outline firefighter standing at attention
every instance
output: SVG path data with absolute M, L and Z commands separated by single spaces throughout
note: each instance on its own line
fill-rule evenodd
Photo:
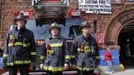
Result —
M 75 56 L 74 60 L 76 61 L 73 61 L 73 64 L 76 64 L 77 70 L 77 75 L 93 75 L 94 71 L 94 69 L 98 66 L 99 62 L 99 58 L 98 57 L 99 53 L 98 52 L 98 48 L 95 38 L 94 38 L 90 35 L 91 29 L 91 25 L 87 22 L 82 22 L 82 23 L 80 27 L 80 28 L 82 32 L 83 33 L 75 38 L 77 39 L 75 39 L 71 49 L 72 56 L 73 55 Z
M 33 32 L 25 28 L 25 26 L 27 22 L 27 21 L 22 15 L 18 15 L 14 20 L 14 24 L 15 24 L 11 30 L 7 33 L 6 40 L 6 47 L 4 51 L 3 55 L 5 66 L 6 67 L 8 67 L 9 71 L 9 75 L 17 75 L 18 69 L 20 70 L 20 74 L 23 75 L 29 75 L 29 69 L 31 62 L 35 61 L 36 52 L 36 48 L 35 43 Z
M 66 42 L 64 38 L 62 37 L 61 37 L 60 33 L 61 29 L 59 25 L 55 22 L 53 23 L 52 23 L 49 29 L 49 31 L 51 35 L 52 36 L 45 41 L 47 51 L 46 52 L 46 57 L 44 61 L 43 60 L 41 65 L 40 65 L 42 69 L 46 71 L 46 75 L 64 75 L 61 73 L 65 70 L 63 69 L 68 69 L 69 57 L 69 52 L 66 47 Z

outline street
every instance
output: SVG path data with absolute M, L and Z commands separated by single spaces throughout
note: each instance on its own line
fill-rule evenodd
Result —
M 122 72 L 118 72 L 111 75 L 134 75 L 134 69 L 127 69 L 127 70 Z
M 120 72 L 115 72 L 112 74 L 110 75 L 134 75 L 134 69 L 127 69 L 127 70 Z M 31 71 L 30 75 L 36 75 L 45 74 L 42 72 L 34 73 L 36 72 L 32 73 Z M 8 71 L 7 73 L 1 74 L 4 75 L 8 75 Z M 100 75 L 109 75 L 107 74 L 101 73 L 103 74 Z M 73 72 L 73 73 L 77 73 L 75 72 Z M 72 71 L 71 73 L 72 75 Z M 70 74 L 69 72 L 68 74 Z M 19 73 L 18 75 L 20 75 Z M 64 71 L 64 73 L 65 73 L 65 72 Z M 66 73 L 67 73 L 67 72 L 66 71 Z
M 127 69 L 127 70 L 119 72 L 116 72 L 110 75 L 134 75 L 134 69 Z M 100 75 L 109 75 L 107 74 L 101 73 L 103 74 Z

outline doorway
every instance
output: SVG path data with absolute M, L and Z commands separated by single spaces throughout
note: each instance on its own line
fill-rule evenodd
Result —
M 129 25 L 123 28 L 120 33 L 118 39 L 118 46 L 119 44 L 121 48 L 120 51 L 120 61 L 126 68 L 130 67 L 134 67 L 134 63 L 133 65 L 134 61 L 134 22 L 133 25 Z

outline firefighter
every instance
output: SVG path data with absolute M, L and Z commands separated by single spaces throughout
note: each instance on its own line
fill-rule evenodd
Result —
M 68 68 L 69 58 L 69 52 L 66 47 L 66 43 L 64 38 L 60 36 L 60 33 L 61 29 L 59 25 L 55 22 L 53 23 L 52 23 L 49 29 L 50 35 L 51 33 L 51 37 L 46 40 L 45 42 L 47 51 L 46 54 L 46 59 L 42 63 L 41 65 L 42 69 L 48 71 L 46 72 L 47 74 L 45 75 L 62 75 L 63 70 Z
M 29 69 L 30 65 L 34 60 L 35 62 L 36 53 L 36 49 L 34 37 L 33 32 L 25 28 L 25 26 L 27 22 L 27 21 L 22 15 L 18 15 L 14 20 L 14 24 L 15 24 L 11 30 L 7 33 L 6 40 L 6 47 L 3 54 L 4 62 L 6 67 L 8 67 L 9 71 L 9 75 L 17 75 L 18 69 L 20 70 L 20 74 L 23 75 L 29 75 Z
M 82 34 L 78 36 L 77 36 L 73 43 L 71 50 L 71 53 L 73 53 L 72 55 L 76 56 L 75 57 L 74 60 L 76 61 L 73 61 L 73 64 L 76 64 L 77 70 L 77 74 L 80 75 L 93 75 L 94 71 L 95 67 L 96 68 L 99 63 L 98 54 L 99 54 L 98 52 L 98 48 L 95 38 L 91 36 L 90 31 L 91 33 L 91 25 L 87 22 L 82 22 L 81 27 L 80 25 L 80 30 L 81 28 Z

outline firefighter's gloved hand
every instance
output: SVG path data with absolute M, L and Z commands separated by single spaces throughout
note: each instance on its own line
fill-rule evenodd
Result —
M 68 70 L 69 66 L 66 62 L 64 65 L 64 70 Z
M 43 69 L 43 64 L 40 64 L 40 68 Z

